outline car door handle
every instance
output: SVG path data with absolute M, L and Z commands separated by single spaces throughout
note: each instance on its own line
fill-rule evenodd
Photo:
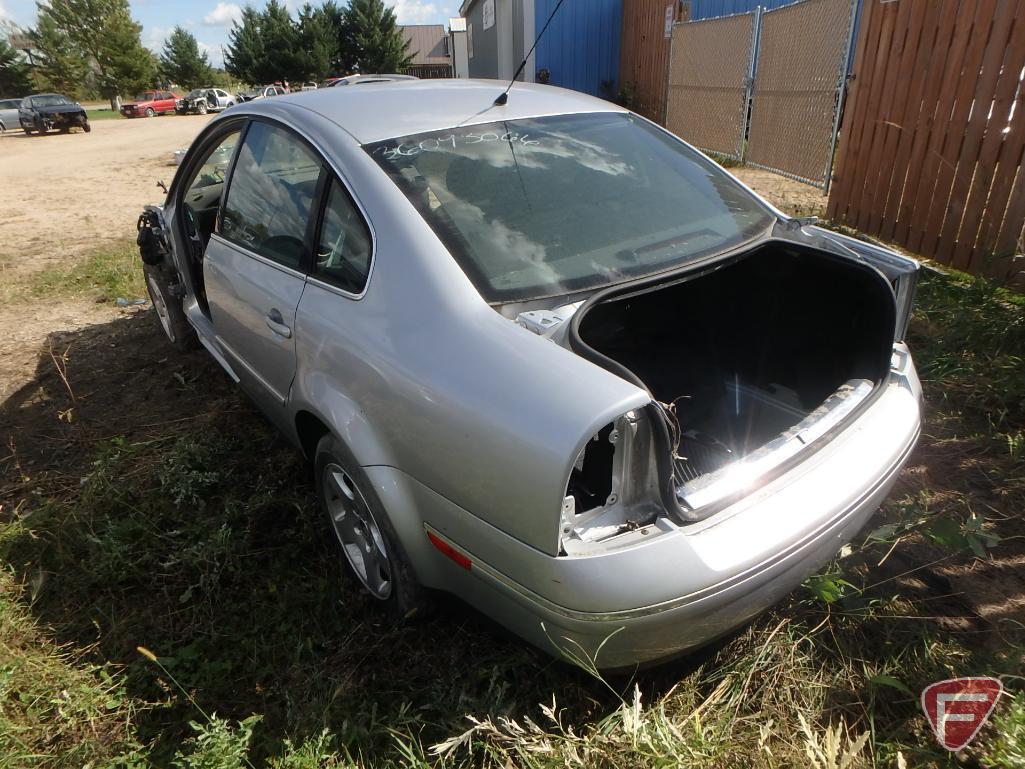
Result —
M 276 309 L 272 309 L 265 318 L 266 325 L 272 332 L 286 339 L 291 338 L 292 334 L 291 328 L 284 323 L 280 311 Z

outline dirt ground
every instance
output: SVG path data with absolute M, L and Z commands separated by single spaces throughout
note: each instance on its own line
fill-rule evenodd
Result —
M 112 119 L 92 121 L 92 133 L 50 134 L 42 137 L 7 131 L 0 139 L 0 281 L 9 281 L 86 254 L 134 235 L 137 216 L 145 204 L 163 200 L 156 181 L 171 182 L 175 171 L 173 152 L 188 145 L 212 116 L 165 116 L 149 119 Z M 81 299 L 50 298 L 27 306 L 0 307 L 0 403 L 29 376 L 37 355 L 51 331 L 68 332 L 139 312 Z M 730 171 L 786 212 L 799 215 L 818 215 L 824 210 L 826 197 L 816 188 L 759 169 L 735 168 Z
M 170 184 L 175 170 L 173 151 L 187 146 L 212 116 L 166 116 L 152 119 L 114 119 L 93 121 L 91 133 L 50 134 L 42 137 L 9 131 L 0 137 L 0 281 L 11 281 L 68 261 L 134 235 L 137 216 L 145 203 L 162 201 L 163 193 L 155 186 L 158 179 Z M 70 332 L 137 312 L 84 299 L 48 298 L 34 302 L 0 307 L 0 404 L 30 376 L 51 332 Z
M 0 139 L 0 269 L 5 277 L 8 270 L 37 270 L 70 257 L 94 250 L 108 240 L 119 240 L 132 233 L 142 205 L 162 200 L 164 194 L 155 186 L 159 179 L 169 184 L 174 173 L 173 151 L 187 146 L 212 116 L 165 116 L 149 119 L 113 119 L 92 121 L 92 132 L 52 133 L 42 137 L 9 130 Z
M 738 178 L 783 211 L 793 216 L 824 216 L 828 197 L 820 189 L 761 169 L 750 167 L 739 167 L 728 169 Z

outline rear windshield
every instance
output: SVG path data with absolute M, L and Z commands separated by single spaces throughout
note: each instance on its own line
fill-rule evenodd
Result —
M 607 286 L 630 278 L 655 273 L 748 240 L 766 230 L 773 220 L 768 211 L 713 163 L 669 135 L 634 116 L 617 112 L 558 116 L 499 122 L 408 136 L 368 145 L 364 148 L 388 174 L 428 222 L 489 302 L 496 303 L 544 297 Z

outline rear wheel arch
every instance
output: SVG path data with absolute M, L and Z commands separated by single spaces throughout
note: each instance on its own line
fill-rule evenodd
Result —
M 315 457 L 316 448 L 322 437 L 330 432 L 330 428 L 319 417 L 307 410 L 300 410 L 296 413 L 294 422 L 296 434 L 300 448 L 307 459 L 312 462 Z

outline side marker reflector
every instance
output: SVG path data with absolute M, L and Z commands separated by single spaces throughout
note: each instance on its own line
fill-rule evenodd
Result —
M 460 552 L 432 532 L 428 531 L 427 534 L 428 538 L 435 548 L 445 555 L 461 567 L 469 571 L 472 567 L 472 562 L 469 557 Z

